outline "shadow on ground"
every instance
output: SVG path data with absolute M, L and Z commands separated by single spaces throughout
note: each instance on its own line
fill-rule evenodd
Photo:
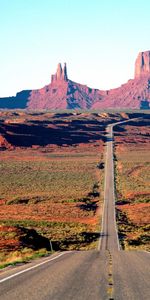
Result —
M 64 122 L 64 120 L 58 120 L 48 121 L 33 121 L 29 125 L 28 123 L 20 124 L 6 124 L 0 121 L 0 133 L 4 135 L 8 142 L 14 146 L 25 147 L 31 147 L 34 145 L 45 146 L 49 144 L 54 144 L 58 146 L 62 146 L 64 144 L 69 146 L 81 143 L 88 143 L 95 142 L 101 140 L 105 141 L 105 131 L 104 133 L 105 128 L 104 124 L 96 120 L 76 120 L 69 122 Z
M 59 241 L 54 241 L 52 242 L 53 250 L 57 251 L 60 250 L 69 250 L 70 248 L 70 247 L 75 250 L 80 250 L 80 248 L 85 247 L 85 249 L 93 242 L 97 241 L 99 239 L 100 235 L 99 233 L 95 232 L 83 232 L 81 233 L 73 236 L 67 239 Z

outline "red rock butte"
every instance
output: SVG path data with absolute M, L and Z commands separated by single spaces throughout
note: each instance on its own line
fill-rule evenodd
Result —
M 68 79 L 66 62 L 63 66 L 59 63 L 55 74 L 51 76 L 51 83 L 40 89 L 34 90 L 27 90 L 17 93 L 15 97 L 10 97 L 0 98 L 0 109 L 18 109 L 16 108 L 25 109 L 38 110 L 77 109 L 103 109 L 107 108 L 118 109 L 150 109 L 150 51 L 146 51 L 139 53 L 135 63 L 135 75 L 134 79 L 131 79 L 126 83 L 115 89 L 105 91 L 91 88 L 85 85 L 80 84 Z

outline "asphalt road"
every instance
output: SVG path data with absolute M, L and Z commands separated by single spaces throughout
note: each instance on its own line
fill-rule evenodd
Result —
M 149 273 L 149 262 L 150 254 L 143 251 L 126 251 L 120 250 L 118 240 L 115 220 L 114 197 L 113 154 L 113 139 L 112 126 L 108 126 L 107 131 L 106 156 L 105 177 L 105 198 L 101 236 L 98 250 L 92 251 L 78 251 L 66 252 L 55 254 L 49 257 L 40 259 L 28 264 L 13 268 L 8 268 L 0 273 L 0 300 L 72 300 L 94 300 L 116 299 L 119 300 L 149 300 L 150 296 Z
M 113 267 L 112 269 L 114 290 L 113 291 L 115 300 L 126 300 L 124 299 L 131 300 L 146 300 L 150 299 L 150 283 L 149 285 L 150 279 L 150 253 L 142 251 L 116 251 L 112 253 L 112 257 Z
M 80 300 L 87 299 L 107 299 L 107 290 L 105 289 L 107 285 L 107 278 L 105 275 L 105 271 L 107 267 L 107 261 L 105 253 L 101 253 L 97 251 L 83 251 L 77 252 L 75 251 L 70 253 L 65 253 L 60 257 L 43 265 L 5 281 L 1 283 L 0 296 L 0 300 L 49 300 L 47 299 L 56 300 L 67 300 L 76 299 Z M 12 275 L 12 270 L 0 275 L 0 279 L 5 278 Z M 18 273 L 22 267 L 15 269 Z
M 111 250 L 116 251 L 120 249 L 119 245 L 117 231 L 115 217 L 115 206 L 114 185 L 114 175 L 113 154 L 113 128 L 110 124 L 107 128 L 107 138 L 105 156 L 106 154 L 105 161 L 105 176 L 104 197 L 104 206 L 103 213 L 102 228 L 100 241 L 99 245 L 99 249 L 102 250 Z

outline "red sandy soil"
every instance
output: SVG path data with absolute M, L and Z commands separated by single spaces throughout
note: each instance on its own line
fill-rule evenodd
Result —
M 118 159 L 117 166 L 120 173 L 124 172 L 123 167 L 123 162 L 119 161 L 119 157 L 123 159 L 124 157 L 127 163 L 128 156 L 131 162 L 132 157 L 135 155 L 135 162 L 138 161 L 138 152 L 141 157 L 146 155 L 146 159 L 148 159 L 148 151 L 150 150 L 149 141 L 150 127 L 148 121 L 148 116 L 145 120 L 145 124 L 141 123 L 139 127 L 137 123 L 130 125 L 126 125 L 119 127 L 121 128 L 116 128 L 115 144 L 116 146 L 116 157 L 118 154 Z M 142 202 L 137 203 L 139 199 L 148 199 L 148 196 L 150 196 L 150 191 L 142 191 L 142 186 L 140 191 L 136 191 L 136 189 L 132 191 L 126 189 L 126 194 L 124 191 L 124 197 L 132 203 L 121 205 L 117 205 L 117 209 L 118 209 L 125 213 L 128 219 L 131 223 L 135 225 L 134 231 L 126 231 L 127 239 L 130 240 L 134 240 L 139 239 L 140 233 L 142 233 L 143 228 L 147 227 L 150 223 L 150 203 L 140 203 Z M 142 175 L 146 171 L 147 173 L 148 164 L 146 165 L 139 160 L 139 165 L 136 165 L 128 170 L 125 175 L 127 176 L 131 176 L 134 178 L 140 176 L 142 179 Z M 148 230 L 147 228 L 146 234 L 148 234 Z M 136 198 L 136 203 L 134 202 Z
M 138 126 L 138 123 L 133 126 L 133 125 L 123 125 L 124 131 L 122 131 L 118 128 L 115 129 L 115 142 L 117 151 L 121 152 L 126 150 L 127 147 L 131 147 L 132 145 L 133 149 L 135 146 L 137 150 L 138 149 L 143 146 L 145 147 L 145 146 L 149 147 L 149 142 L 150 126 L 148 126 L 148 121 L 146 126 Z
M 64 145 L 60 147 L 56 145 L 51 145 L 48 147 L 41 148 L 39 147 L 33 147 L 27 150 L 19 148 L 19 147 L 14 149 L 14 151 L 5 151 L 1 152 L 1 159 L 7 160 L 12 159 L 24 161 L 32 160 L 33 161 L 42 161 L 53 160 L 54 158 L 49 156 L 46 156 L 46 152 L 48 154 L 62 155 L 65 154 L 77 154 L 79 153 L 92 154 L 102 153 L 103 143 L 102 139 L 99 141 L 93 144 L 88 144 L 80 143 L 76 146 L 70 146 Z M 55 160 L 60 158 L 55 156 Z M 66 159 L 68 160 L 69 159 L 66 155 Z M 65 155 L 63 158 L 65 159 Z
M 126 213 L 127 213 L 128 218 L 136 225 L 142 226 L 147 225 L 150 223 L 150 203 L 135 203 L 137 204 L 133 204 L 119 205 L 117 207 L 118 209 Z
M 27 247 L 35 250 L 39 249 L 43 247 L 44 248 L 49 249 L 49 243 L 48 239 L 45 238 L 38 234 L 35 230 L 29 229 L 23 227 L 15 226 L 10 226 L 0 225 L 0 232 L 1 236 L 0 243 L 0 253 L 2 253 L 2 256 L 7 254 L 11 251 L 20 250 L 23 248 Z
M 139 175 L 141 171 L 144 172 L 144 169 L 148 168 L 142 165 L 141 165 L 139 166 L 134 167 L 127 172 L 127 176 L 134 176 L 135 177 Z
M 143 196 L 148 196 L 149 195 L 150 197 L 150 192 L 137 192 L 139 193 L 135 192 L 131 192 L 129 190 L 126 194 L 126 198 L 130 199 L 130 200 L 134 199 L 138 197 L 139 199 L 140 196 L 145 197 Z
M 12 226 L 6 226 L 0 225 L 0 234 L 3 233 L 5 233 L 5 236 L 2 236 L 0 240 L 0 250 L 4 250 L 3 251 L 7 249 L 8 250 L 12 249 L 13 251 L 17 250 L 20 246 L 20 244 L 19 239 L 9 237 L 9 238 L 7 237 L 6 239 L 6 233 L 7 235 L 13 233 L 14 233 L 19 235 L 19 231 L 16 227 Z
M 0 207 L 0 220 L 2 221 L 7 219 L 8 220 L 28 220 L 41 221 L 56 222 L 54 221 L 61 222 L 77 222 L 87 224 L 96 224 L 97 222 L 97 214 L 101 213 L 100 212 L 100 208 L 99 210 L 98 208 L 95 215 L 89 215 L 89 212 L 80 208 L 79 205 L 84 204 L 82 203 L 67 203 L 63 204 L 55 203 L 50 203 L 46 202 L 42 204 L 37 203 L 36 205 L 32 204 L 25 205 L 21 204 L 8 205 L 2 204 Z

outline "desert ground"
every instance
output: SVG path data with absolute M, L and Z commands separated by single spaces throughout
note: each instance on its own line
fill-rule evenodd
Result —
M 50 112 L 31 112 L 19 111 L 0 111 L 0 168 L 1 172 L 0 181 L 1 190 L 0 195 L 0 253 L 1 267 L 20 261 L 24 261 L 38 256 L 45 255 L 51 251 L 66 250 L 81 250 L 96 249 L 100 235 L 103 204 L 106 128 L 108 124 L 140 116 L 142 121 L 115 127 L 115 167 L 117 220 L 120 240 L 123 248 L 140 248 L 148 249 L 148 227 L 149 219 L 148 214 L 149 204 L 148 171 L 149 155 L 148 135 L 149 133 L 148 114 L 140 113 L 88 112 L 62 112 L 58 113 Z
M 133 249 L 150 250 L 149 236 L 150 232 L 150 171 L 150 158 L 149 154 L 150 148 L 149 143 L 150 125 L 148 119 L 144 117 L 141 121 L 137 120 L 131 123 L 125 125 L 116 126 L 115 131 L 115 160 L 116 182 L 117 214 L 117 219 L 120 239 L 123 249 L 129 250 Z

